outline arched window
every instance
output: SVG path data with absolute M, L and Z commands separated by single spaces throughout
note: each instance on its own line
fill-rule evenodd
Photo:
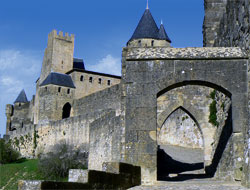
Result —
M 109 79 L 107 82 L 108 87 L 109 86 L 111 85 L 111 81 Z
M 141 40 L 138 41 L 138 46 L 141 47 Z
M 81 76 L 80 79 L 80 81 L 83 81 L 83 76 Z
M 102 83 L 102 79 L 100 77 L 98 80 L 99 85 L 100 84 Z
M 70 103 L 67 103 L 63 106 L 62 119 L 69 118 L 70 117 L 71 107 Z
M 67 94 L 70 94 L 70 89 L 68 89 L 67 92 Z
M 151 45 L 153 48 L 154 44 L 154 40 L 151 41 Z
M 60 94 L 61 91 L 61 87 L 58 87 L 58 91 Z
M 92 83 L 93 79 L 92 77 L 89 77 L 89 82 Z

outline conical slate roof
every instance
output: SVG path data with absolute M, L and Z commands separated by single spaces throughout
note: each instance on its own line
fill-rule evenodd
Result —
M 66 87 L 75 88 L 75 86 L 72 79 L 70 75 L 68 75 L 60 73 L 53 72 L 49 74 L 46 79 L 42 82 L 40 86 L 43 86 L 51 84 L 56 85 L 62 86 Z
M 134 39 L 149 38 L 157 39 L 158 38 L 158 34 L 159 30 L 151 13 L 149 10 L 150 9 L 146 9 L 135 31 L 130 40 L 130 41 Z
M 26 94 L 24 90 L 22 90 L 18 96 L 14 103 L 24 103 L 28 102 Z
M 160 28 L 158 38 L 161 40 L 165 40 L 171 43 L 171 41 L 167 34 L 163 25 L 162 23 L 160 26 Z

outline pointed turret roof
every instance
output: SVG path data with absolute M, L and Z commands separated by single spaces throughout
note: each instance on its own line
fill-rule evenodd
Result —
M 26 94 L 24 90 L 25 89 L 23 89 L 18 96 L 14 103 L 24 103 L 28 102 Z
M 158 38 L 158 34 L 159 30 L 151 13 L 149 9 L 147 8 L 144 13 L 135 31 L 130 40 L 130 41 L 134 39 L 149 38 L 157 39 Z
M 162 22 L 160 26 L 158 38 L 161 40 L 165 40 L 171 43 L 171 41 L 166 32 L 164 26 Z

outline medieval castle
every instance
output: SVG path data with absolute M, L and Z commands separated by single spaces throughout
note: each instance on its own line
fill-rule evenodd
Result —
M 171 178 L 171 174 L 177 174 L 183 172 L 171 170 L 170 164 L 164 163 L 166 155 L 179 162 L 191 164 L 196 164 L 197 168 L 193 173 L 199 175 L 208 175 L 220 180 L 239 181 L 245 186 L 250 186 L 250 134 L 249 113 L 250 105 L 249 90 L 250 86 L 249 63 L 250 31 L 250 0 L 233 1 L 227 0 L 205 0 L 205 16 L 203 29 L 204 41 L 204 47 L 198 48 L 171 48 L 171 41 L 166 32 L 163 25 L 157 26 L 148 8 L 145 11 L 133 35 L 122 52 L 122 77 L 101 73 L 86 70 L 83 60 L 74 58 L 74 35 L 53 30 L 48 37 L 48 41 L 43 60 L 41 74 L 36 83 L 36 93 L 29 102 L 23 90 L 18 96 L 13 105 L 6 105 L 6 111 L 7 121 L 5 138 L 11 141 L 13 145 L 26 157 L 35 157 L 39 154 L 48 152 L 52 146 L 62 141 L 72 145 L 76 148 L 83 146 L 88 148 L 88 170 L 105 171 L 104 163 L 113 162 L 123 162 L 141 167 L 141 183 L 150 184 L 158 180 Z

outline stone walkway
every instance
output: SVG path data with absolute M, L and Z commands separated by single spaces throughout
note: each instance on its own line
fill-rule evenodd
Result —
M 248 190 L 248 188 L 245 188 L 240 185 L 241 184 L 235 183 L 229 183 L 214 181 L 203 181 L 195 182 L 186 181 L 182 182 L 156 182 L 158 183 L 152 186 L 139 186 L 131 188 L 129 189 L 132 190 Z

